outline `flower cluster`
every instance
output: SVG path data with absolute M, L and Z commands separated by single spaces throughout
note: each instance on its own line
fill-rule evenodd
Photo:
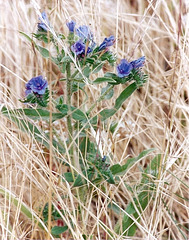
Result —
M 96 44 L 94 41 L 94 37 L 93 34 L 88 26 L 84 25 L 80 26 L 75 30 L 75 28 L 76 22 L 72 20 L 71 21 L 66 23 L 70 33 L 74 33 L 74 31 L 79 38 L 79 40 L 74 43 L 71 47 L 72 52 L 76 54 L 78 57 L 78 55 L 81 56 L 86 55 L 92 52 Z M 103 51 L 101 50 L 107 49 L 108 51 L 108 47 L 112 46 L 115 42 L 115 38 L 112 34 L 110 37 L 104 39 L 104 40 L 100 45 L 98 49 L 98 51 Z M 91 46 L 90 44 L 91 42 Z
M 145 58 L 144 56 L 136 60 L 132 61 L 129 63 L 126 59 L 122 59 L 119 65 L 117 65 L 117 72 L 119 77 L 122 78 L 128 76 L 133 69 L 137 70 L 139 68 L 143 67 L 143 66 L 145 62 Z
M 41 76 L 36 76 L 38 77 L 35 77 L 28 81 L 27 85 L 26 83 L 26 88 L 25 92 L 26 96 L 32 93 L 38 94 L 39 95 L 43 95 L 45 93 L 46 89 L 48 86 L 48 84 L 46 80 Z
M 108 37 L 104 38 L 103 42 L 97 46 L 96 45 L 93 34 L 88 26 L 83 25 L 76 27 L 76 22 L 72 20 L 66 23 L 69 31 L 68 39 L 70 44 L 70 49 L 73 54 L 78 57 L 78 60 L 80 60 L 87 55 L 90 54 L 90 60 L 95 61 L 92 59 L 97 59 L 97 55 L 100 57 L 92 67 L 93 68 L 101 67 L 101 61 L 108 60 L 109 63 L 114 63 L 115 59 L 109 49 L 115 42 L 116 38 L 112 35 Z M 136 60 L 129 62 L 125 59 L 122 59 L 116 68 L 117 70 L 117 76 L 120 78 L 128 77 L 132 70 L 137 70 L 143 67 L 145 62 L 145 58 L 144 56 Z M 26 96 L 32 93 L 40 95 L 44 95 L 48 84 L 46 80 L 41 76 L 37 77 L 33 78 L 26 84 L 26 90 L 25 92 Z M 48 31 L 48 26 L 51 26 L 47 16 L 45 12 L 42 12 L 41 16 L 39 19 L 38 27 L 38 31 L 42 31 L 43 33 Z

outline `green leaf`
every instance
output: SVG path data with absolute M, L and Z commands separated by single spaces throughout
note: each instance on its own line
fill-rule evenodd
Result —
M 102 61 L 108 60 L 107 61 L 111 64 L 112 64 L 116 61 L 116 57 L 115 54 L 114 54 L 110 51 L 105 52 L 100 58 Z
M 59 104 L 55 106 L 57 107 L 56 108 L 65 116 L 68 114 L 68 105 L 64 104 Z
M 67 230 L 68 230 L 68 226 L 54 226 L 51 230 L 51 234 L 54 235 L 59 235 L 63 233 Z
M 110 171 L 108 175 L 109 179 L 107 179 L 107 182 L 111 184 L 115 184 L 115 182 L 112 174 L 111 171 Z
M 114 79 L 105 77 L 98 77 L 100 78 L 95 78 L 97 79 L 93 81 L 93 84 L 99 84 L 105 82 L 112 83 L 116 83 L 116 81 Z
M 141 213 L 147 206 L 151 198 L 150 192 L 147 189 L 139 193 L 137 197 L 134 197 L 132 201 L 128 203 L 128 204 L 125 210 L 127 213 L 128 214 L 124 214 L 122 218 L 122 228 L 120 225 L 120 221 L 115 225 L 115 229 L 116 233 L 121 234 L 122 234 L 125 236 L 134 236 L 135 233 L 137 229 L 137 225 L 134 222 L 130 217 L 132 214 L 134 219 L 135 218 L 137 222 L 140 222 L 140 218 L 138 212 Z M 135 203 L 135 207 L 134 205 Z M 127 228 L 127 232 L 126 230 Z
M 50 55 L 49 51 L 45 48 L 42 47 L 38 45 L 37 44 L 37 48 L 40 53 L 44 58 L 48 58 Z
M 105 109 L 100 112 L 100 114 L 102 117 L 102 119 L 103 121 L 112 116 L 113 116 L 122 105 L 127 98 L 137 89 L 137 87 L 136 83 L 131 83 L 133 84 L 130 84 L 127 88 L 122 91 L 122 92 L 116 100 L 114 108 L 110 109 Z
M 32 43 L 33 43 L 33 39 L 28 35 L 25 33 L 21 31 L 18 32 L 22 35 L 28 40 Z
M 157 178 L 159 170 L 161 155 L 162 154 L 159 154 L 153 158 L 151 162 L 144 171 L 142 171 L 143 178 L 142 181 L 145 181 L 147 177 L 148 179 L 150 174 L 150 176 L 155 176 L 153 177 Z
M 88 63 L 93 64 L 95 60 L 92 58 L 86 58 L 86 63 Z
M 108 208 L 112 210 L 114 210 L 112 211 L 118 215 L 120 215 L 122 211 L 121 210 L 115 203 L 112 202 L 108 204 Z
M 102 117 L 102 121 L 103 121 L 112 116 L 117 112 L 117 110 L 112 108 L 113 109 L 105 109 L 100 112 L 100 114 Z
M 9 201 L 9 203 L 15 204 L 13 205 L 18 208 L 18 205 L 20 210 L 29 220 L 30 218 L 31 222 L 36 224 L 42 229 L 46 228 L 43 222 L 39 216 L 36 215 L 38 214 L 34 214 L 34 210 L 29 207 L 19 198 L 14 195 L 10 190 L 5 188 L 2 186 L 0 186 L 0 194 L 4 196 L 5 199 Z
M 72 106 L 71 107 L 71 113 L 74 120 L 81 121 L 86 120 L 86 116 L 81 110 L 76 108 Z M 65 117 L 68 113 L 68 105 L 64 104 L 59 105 L 61 104 L 57 105 L 56 107 Z
M 89 77 L 91 70 L 89 66 L 86 66 L 83 70 L 83 75 L 88 78 L 89 78 Z
M 123 90 L 119 97 L 117 98 L 115 103 L 115 107 L 117 110 L 121 107 L 124 102 L 137 88 L 137 87 L 136 83 L 131 83 L 133 84 L 130 84 L 127 88 Z
M 93 69 L 92 73 L 94 74 L 99 72 L 102 68 L 104 63 L 100 63 L 100 64 L 94 66 Z
M 112 165 L 110 169 L 111 169 L 113 175 L 117 175 L 123 172 L 122 167 L 120 164 L 114 164 L 116 165 Z
M 24 118 L 23 119 L 21 118 L 20 120 L 20 116 L 18 116 L 15 114 L 8 114 L 7 111 L 5 115 L 11 120 L 16 123 L 16 124 L 19 128 L 20 129 L 36 139 L 36 141 L 40 142 L 42 144 L 48 149 L 50 149 L 49 141 L 49 137 L 48 134 L 46 134 Z M 57 141 L 53 139 L 53 143 L 52 141 L 53 146 L 57 149 L 58 152 L 63 153 L 65 152 L 65 150 Z M 3 108 L 2 110 L 2 114 L 3 112 L 5 108 Z
M 30 118 L 30 119 L 37 120 L 49 120 L 50 116 L 50 112 L 46 110 L 40 109 L 31 109 L 33 108 L 23 109 L 8 110 L 5 108 L 3 108 L 2 111 L 3 114 L 7 116 L 10 115 L 16 116 L 14 115 L 16 114 L 18 118 L 23 118 L 24 115 Z M 52 121 L 55 121 L 65 116 L 61 113 L 52 113 Z
M 64 177 L 67 182 L 74 182 L 73 176 L 71 172 L 66 172 L 65 174 L 64 172 Z M 63 178 L 63 180 L 64 180 L 64 179 Z
M 107 100 L 112 98 L 114 93 L 113 87 L 109 92 L 109 93 L 104 96 L 104 99 L 108 99 Z M 110 87 L 109 83 L 106 87 L 102 88 L 101 93 L 102 96 Z
M 153 149 L 147 149 L 149 150 L 145 150 L 139 154 L 136 158 L 132 158 L 127 160 L 127 163 L 121 166 L 120 164 L 116 164 L 110 167 L 110 169 L 113 175 L 124 175 L 127 169 L 134 165 L 136 162 L 151 152 L 155 150 Z
M 107 72 L 106 72 L 104 76 L 105 77 L 115 79 L 119 78 L 115 73 Z
M 84 88 L 85 84 L 84 82 L 79 82 L 75 83 L 72 83 L 72 93 L 77 92 L 79 90 L 83 91 L 85 94 L 86 96 L 86 91 L 85 93 L 83 86 Z M 75 81 L 75 79 L 72 80 Z
M 68 63 L 72 62 L 72 59 L 68 56 L 66 56 L 62 58 L 62 62 Z
M 129 215 L 133 215 L 133 216 L 139 223 L 140 219 L 138 212 L 140 212 L 140 213 L 147 207 L 148 203 L 150 200 L 151 199 L 149 194 L 147 190 L 146 192 L 142 192 L 136 197 L 138 198 L 134 198 L 134 200 L 136 208 L 134 207 L 133 202 L 130 202 L 127 207 L 126 210 L 126 211 Z M 127 229 L 129 230 L 123 234 L 129 236 L 134 236 L 137 229 L 137 226 L 134 222 L 128 215 L 124 214 L 122 222 L 122 232 L 123 232 Z
M 59 81 L 66 81 L 68 79 L 64 78 L 60 78 Z
M 50 40 L 48 34 L 47 36 L 47 32 L 38 32 L 38 34 L 32 33 L 33 37 L 35 37 L 37 40 L 42 41 L 43 41 L 47 44 Z
M 18 33 L 20 33 L 32 43 L 44 58 L 48 58 L 50 55 L 48 50 L 47 49 L 40 46 L 35 43 L 32 38 L 25 33 L 21 31 Z M 41 36 L 41 34 L 36 34 L 37 37 L 38 35 Z
M 113 134 L 114 133 L 116 128 L 118 125 L 118 123 L 116 122 L 112 122 L 110 126 L 110 132 Z
M 79 109 L 74 108 L 76 109 L 73 110 L 72 116 L 74 120 L 81 121 L 86 119 L 86 117 L 84 113 Z
M 56 99 L 56 101 L 57 105 L 62 105 L 64 103 L 64 99 L 62 95 Z
M 73 186 L 74 187 L 82 186 L 84 183 L 83 184 L 83 180 L 80 174 L 79 176 L 78 174 L 77 178 L 76 178 L 74 183 Z

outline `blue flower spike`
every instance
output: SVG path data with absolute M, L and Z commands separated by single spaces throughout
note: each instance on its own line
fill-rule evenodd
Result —
M 133 65 L 126 60 L 127 59 L 122 59 L 119 65 L 117 65 L 117 68 L 118 76 L 121 78 L 128 76 L 133 68 Z
M 36 94 L 43 95 L 45 93 L 46 89 L 48 86 L 48 84 L 46 80 L 41 76 L 36 76 L 38 77 L 35 77 L 28 81 L 28 82 L 25 87 L 26 87 L 26 88 L 25 92 L 26 96 L 31 93 L 32 93 L 32 92 Z
M 100 51 L 107 48 L 108 47 L 112 46 L 115 42 L 115 38 L 112 34 L 110 37 L 104 39 L 104 41 L 100 44 L 99 48 L 99 52 Z
M 71 21 L 66 23 L 67 26 L 69 30 L 69 32 L 74 33 L 74 31 L 76 23 L 75 21 L 71 20 Z
M 83 26 L 79 26 L 76 30 L 77 35 L 83 40 L 93 40 L 93 35 L 89 27 L 85 25 L 81 25 Z
M 77 55 L 81 55 L 87 53 L 87 54 L 91 52 L 92 50 L 89 46 L 88 49 L 85 43 L 83 43 L 83 42 L 81 39 L 79 40 L 72 45 L 71 48 L 72 52 L 73 52 Z M 86 47 L 87 49 L 87 50 L 86 52 Z
M 49 27 L 50 25 L 50 23 L 47 16 L 46 12 L 45 11 L 41 13 L 41 16 L 43 17 L 39 17 L 39 21 L 40 21 L 38 24 L 38 31 L 43 31 L 47 32 L 48 30 L 47 24 Z
M 138 59 L 131 62 L 132 65 L 134 69 L 137 69 L 143 67 L 145 62 L 145 56 L 141 57 Z

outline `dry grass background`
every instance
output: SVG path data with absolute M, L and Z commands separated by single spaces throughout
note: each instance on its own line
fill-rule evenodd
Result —
M 186 239 L 178 229 L 177 224 L 188 227 L 189 217 L 188 199 L 189 141 L 188 131 L 189 123 L 189 57 L 189 13 L 189 2 L 182 0 L 160 0 L 152 1 L 142 0 L 138 1 L 112 0 L 72 0 L 68 1 L 42 0 L 35 1 L 19 0 L 0 1 L 0 104 L 13 108 L 24 107 L 18 100 L 23 97 L 25 83 L 34 76 L 41 74 L 48 77 L 51 73 L 53 79 L 57 79 L 56 69 L 49 72 L 47 62 L 39 55 L 34 52 L 30 44 L 17 31 L 22 31 L 28 34 L 36 31 L 38 17 L 36 13 L 36 9 L 46 10 L 52 24 L 57 32 L 67 33 L 66 20 L 74 19 L 79 24 L 89 24 L 95 36 L 95 41 L 99 43 L 108 35 L 114 34 L 117 40 L 113 51 L 118 54 L 118 58 L 136 59 L 144 54 L 146 57 L 145 71 L 149 74 L 149 81 L 128 100 L 110 122 L 116 119 L 119 123 L 116 132 L 110 137 L 109 129 L 101 129 L 102 148 L 105 155 L 113 149 L 112 163 L 125 163 L 127 156 L 136 156 L 145 149 L 156 148 L 156 152 L 140 162 L 140 166 L 146 166 L 155 154 L 161 153 L 164 168 L 157 184 L 157 192 L 154 200 L 141 215 L 141 220 L 135 237 L 130 237 L 117 236 L 113 229 L 115 222 L 119 217 L 107 211 L 108 196 L 118 201 L 124 209 L 131 197 L 123 183 L 119 188 L 107 186 L 105 195 L 98 189 L 94 189 L 94 193 L 99 196 L 98 200 L 92 200 L 89 195 L 83 213 L 83 221 L 79 221 L 72 211 L 77 205 L 77 200 L 70 190 L 69 186 L 60 182 L 58 176 L 62 172 L 56 162 L 57 175 L 52 176 L 52 188 L 54 204 L 58 201 L 63 209 L 67 209 L 68 215 L 63 218 L 68 225 L 70 217 L 75 225 L 69 227 L 74 239 L 82 239 L 82 233 L 92 234 L 95 239 L 156 239 L 160 240 L 167 239 L 181 240 Z M 14 124 L 1 115 L 0 130 L 0 186 L 8 192 L 14 195 L 29 207 L 33 213 L 40 215 L 39 208 L 44 206 L 48 199 L 49 174 L 50 170 L 46 158 L 35 140 L 19 130 Z M 20 204 L 16 207 L 11 203 L 10 197 L 0 194 L 0 239 L 47 239 L 47 234 L 39 229 L 35 223 L 29 220 L 21 213 Z M 124 179 L 130 183 L 140 182 L 141 174 L 138 167 L 133 167 L 125 174 Z M 100 225 L 101 220 L 106 218 L 106 224 L 115 237 L 113 238 L 107 235 Z M 100 89 L 88 88 L 91 93 L 91 103 L 99 95 Z M 114 102 L 109 101 L 98 107 L 110 107 Z M 189 235 L 186 229 L 182 228 L 182 230 L 189 240 Z M 166 203 L 167 209 L 160 200 L 162 198 Z M 176 219 L 177 223 L 171 218 L 170 213 Z M 121 87 L 117 89 L 117 94 L 121 91 Z M 61 199 L 62 194 L 67 198 Z

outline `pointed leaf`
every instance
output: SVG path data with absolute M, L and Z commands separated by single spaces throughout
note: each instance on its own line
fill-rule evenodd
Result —
M 94 74 L 99 72 L 102 68 L 104 63 L 101 63 L 95 66 L 94 67 L 92 73 Z
M 113 87 L 109 92 L 110 93 L 106 94 L 107 95 L 103 98 L 106 99 L 107 99 L 107 100 L 112 98 L 114 93 Z M 109 89 L 111 85 L 108 84 L 106 87 L 102 88 L 101 92 L 101 96 L 102 95 Z
M 73 186 L 74 187 L 82 186 L 84 183 L 83 184 L 83 180 L 80 174 L 79 176 L 78 174 L 77 178 L 76 178 L 74 183 Z
M 68 228 L 68 226 L 54 226 L 51 230 L 51 234 L 54 235 L 59 235 L 65 232 Z
M 36 140 L 37 141 L 44 145 L 47 149 L 50 149 L 49 137 L 48 134 L 44 133 L 41 129 L 39 129 L 31 123 L 24 118 L 25 119 L 20 119 L 20 117 L 15 114 L 6 114 L 7 117 L 11 120 L 16 123 L 16 124 L 22 131 L 26 132 L 31 136 L 35 138 Z M 58 152 L 63 153 L 65 152 L 65 150 L 57 141 L 53 139 L 53 143 L 52 141 L 53 146 L 57 149 Z M 3 114 L 3 111 L 2 112 Z
M 86 116 L 81 110 L 76 108 L 72 106 L 71 107 L 71 111 L 73 119 L 79 121 L 86 120 Z M 64 104 L 60 104 L 55 107 L 65 116 L 68 114 L 68 105 Z
M 65 174 L 64 172 L 64 177 L 67 182 L 74 182 L 73 176 L 71 172 L 66 172 Z M 64 179 L 63 178 L 63 180 L 64 180 Z
M 145 150 L 139 154 L 136 158 L 132 158 L 127 160 L 126 164 L 125 164 L 121 166 L 120 164 L 116 164 L 112 166 L 111 167 L 110 169 L 113 175 L 124 175 L 127 169 L 131 167 L 133 165 L 139 160 L 145 156 L 149 153 L 155 150 L 153 149 L 147 149 L 149 150 Z
M 115 83 L 117 82 L 114 80 L 115 79 L 104 77 L 100 77 L 93 81 L 93 84 L 99 84 L 104 82 Z
M 117 98 L 115 103 L 115 107 L 117 110 L 121 107 L 124 102 L 137 88 L 137 87 L 136 83 L 131 83 L 133 84 L 130 84 L 127 88 L 123 90 L 119 97 Z
M 7 116 L 10 115 L 16 116 L 14 115 L 16 114 L 18 118 L 23 118 L 23 116 L 26 116 L 30 118 L 30 119 L 37 120 L 49 120 L 50 116 L 50 112 L 46 110 L 42 109 L 34 109 L 30 108 L 22 109 L 8 110 L 4 108 L 3 107 L 2 112 L 3 114 Z M 61 113 L 52 113 L 52 121 L 63 118 L 65 116 Z
M 32 43 L 33 41 L 31 37 L 25 33 L 21 31 L 18 32 L 24 36 L 24 37 Z
M 37 44 L 37 48 L 40 53 L 44 58 L 48 58 L 50 56 L 49 51 L 45 48 L 42 47 L 38 45 Z
M 74 110 L 76 109 L 74 109 L 72 115 L 73 119 L 79 121 L 85 120 L 86 118 L 85 114 L 79 109 Z
M 127 98 L 137 89 L 137 87 L 136 83 L 131 83 L 133 84 L 130 84 L 127 88 L 122 91 L 122 92 L 116 100 L 114 108 L 110 109 L 106 109 L 101 111 L 100 114 L 102 117 L 102 119 L 103 121 L 112 116 L 113 116 L 122 105 Z

